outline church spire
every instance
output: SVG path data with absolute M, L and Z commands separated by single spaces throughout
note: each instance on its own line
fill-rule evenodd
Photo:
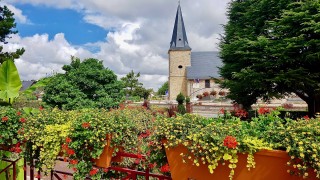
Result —
M 170 50 L 191 50 L 190 46 L 189 48 L 187 37 L 185 28 L 180 5 L 180 0 L 179 2 L 176 15 L 174 27 L 172 37 L 170 44 Z

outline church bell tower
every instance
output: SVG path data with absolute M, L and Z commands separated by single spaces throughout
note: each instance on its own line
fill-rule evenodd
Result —
M 184 23 L 181 9 L 180 2 L 179 3 L 176 14 L 172 37 L 170 44 L 170 48 L 168 52 L 169 56 L 169 100 L 175 100 L 177 96 L 180 92 L 185 96 L 187 96 L 187 77 L 186 68 L 191 65 L 191 49 L 189 46 L 188 42 Z

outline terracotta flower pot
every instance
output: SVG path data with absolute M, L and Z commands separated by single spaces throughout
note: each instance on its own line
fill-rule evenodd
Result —
M 111 139 L 112 138 L 111 135 L 108 135 L 107 140 L 107 142 L 102 153 L 98 159 L 93 159 L 93 163 L 94 162 L 96 166 L 104 168 L 108 168 L 110 165 L 114 148 L 112 148 L 110 147 Z
M 269 179 L 276 180 L 299 180 L 304 178 L 296 176 L 291 176 L 287 171 L 289 167 L 287 163 L 290 157 L 288 155 L 285 151 L 269 150 L 264 150 L 256 153 L 254 155 L 256 166 L 249 171 L 246 166 L 247 164 L 247 154 L 238 154 L 239 160 L 237 164 L 237 168 L 235 170 L 235 174 L 233 177 L 234 180 L 265 180 Z M 188 151 L 186 147 L 182 145 L 180 145 L 174 148 L 165 149 L 171 172 L 172 178 L 174 180 L 185 180 L 190 179 L 203 180 L 214 179 L 225 180 L 229 180 L 229 176 L 230 170 L 227 163 L 225 165 L 219 164 L 219 166 L 215 169 L 213 174 L 210 174 L 207 165 L 202 164 L 199 166 L 192 165 L 192 161 L 187 161 L 187 163 L 183 163 L 180 154 L 182 153 L 187 154 Z M 311 179 L 316 179 L 315 174 L 310 172 L 309 175 Z
M 112 157 L 111 161 L 114 162 L 118 162 L 118 163 L 122 162 L 124 158 L 120 155 L 124 150 L 124 147 L 120 147 L 122 146 L 118 147 L 119 151 L 117 152 L 116 156 Z

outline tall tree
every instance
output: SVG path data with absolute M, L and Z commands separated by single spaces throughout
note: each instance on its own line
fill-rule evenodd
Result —
M 138 78 L 140 77 L 140 73 L 135 74 L 133 70 L 130 71 L 132 72 L 129 72 L 126 76 L 121 78 L 121 79 L 123 82 L 126 89 L 126 93 L 131 96 L 134 93 L 135 89 L 140 88 L 141 88 L 143 84 L 140 82 L 139 82 Z
M 56 106 L 60 108 L 66 109 L 97 108 L 110 108 L 117 107 L 124 98 L 123 88 L 123 84 L 117 80 L 117 76 L 109 69 L 104 67 L 101 61 L 92 58 L 86 59 L 82 62 L 77 58 L 73 57 L 70 65 L 63 66 L 63 70 L 66 70 L 65 74 L 58 74 L 52 77 L 50 81 L 45 88 L 45 93 L 43 99 L 43 101 L 52 106 Z
M 165 95 L 166 93 L 167 90 L 168 92 L 168 86 L 169 88 L 168 83 L 168 81 L 166 81 L 158 90 L 157 94 L 160 95 Z
M 295 93 L 308 104 L 309 115 L 314 115 L 315 112 L 320 112 L 320 25 L 320 14 L 319 16 L 320 5 L 319 0 L 306 0 L 298 2 L 294 0 L 250 0 L 242 1 L 238 0 L 230 2 L 228 14 L 229 21 L 225 27 L 225 33 L 222 37 L 220 45 L 221 51 L 221 55 L 224 65 L 220 70 L 221 76 L 225 79 L 222 83 L 222 86 L 230 89 L 229 97 L 239 103 L 244 105 L 247 110 L 259 97 L 268 100 L 271 98 L 280 98 L 291 93 Z
M 18 31 L 13 29 L 17 26 L 16 25 L 15 20 L 13 16 L 14 14 L 6 7 L 8 6 L 1 6 L 0 9 L 0 42 L 4 44 L 7 44 L 7 39 L 12 37 L 11 36 L 12 34 L 16 34 Z M 24 52 L 26 50 L 22 49 L 24 48 L 18 49 L 14 52 L 3 52 L 3 46 L 0 46 L 0 64 L 1 64 L 7 59 L 16 59 L 20 57 Z

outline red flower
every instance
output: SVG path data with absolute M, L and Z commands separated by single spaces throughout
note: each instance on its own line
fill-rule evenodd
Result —
M 163 165 L 161 168 L 160 166 L 160 171 L 164 173 L 167 172 L 171 171 L 170 170 L 170 168 L 168 164 Z
M 63 174 L 63 178 L 66 179 L 68 178 L 68 175 L 67 174 Z
M 44 109 L 42 105 L 41 107 L 40 105 L 39 110 L 43 110 Z
M 17 116 L 20 116 L 21 114 L 22 113 L 18 111 L 17 114 Z
M 102 170 L 106 173 L 110 170 L 106 168 L 105 168 Z
M 72 168 L 73 171 L 77 171 L 77 168 Z
M 156 163 L 151 163 L 148 165 L 150 169 L 153 169 L 156 165 Z
M 62 147 L 62 149 L 66 150 L 70 149 L 69 148 L 67 144 L 63 144 Z
M 67 149 L 67 154 L 70 155 L 74 155 L 75 153 L 75 151 L 71 149 Z
M 40 179 L 41 175 L 39 174 L 35 174 L 34 177 Z
M 26 119 L 24 118 L 20 118 L 20 120 L 18 120 L 22 123 L 25 123 L 26 121 Z
M 4 122 L 8 121 L 9 118 L 6 116 L 4 117 L 2 117 L 2 121 Z
M 137 154 L 137 158 L 141 159 L 143 157 L 142 154 Z
M 72 141 L 71 138 L 67 137 L 66 136 L 66 141 L 65 139 L 66 143 L 70 143 Z
M 302 117 L 306 120 L 309 120 L 310 118 L 309 119 L 308 115 Z
M 264 114 L 269 113 L 272 111 L 268 108 L 263 107 L 259 108 L 258 113 L 258 114 L 263 115 Z
M 225 109 L 223 108 L 221 108 L 219 112 L 222 114 L 225 114 Z
M 74 165 L 78 164 L 78 160 L 70 160 L 69 163 L 73 165 Z
M 89 172 L 90 176 L 93 176 L 98 173 L 99 170 L 95 168 L 94 168 Z
M 243 109 L 238 109 L 237 111 L 236 109 L 235 116 L 236 116 L 240 118 L 244 117 L 244 118 L 248 116 L 248 112 L 247 112 Z
M 83 124 L 82 122 L 82 127 L 85 128 L 89 128 L 90 127 L 90 123 L 88 122 L 84 122 Z
M 238 144 L 235 137 L 231 136 L 225 136 L 227 137 L 223 140 L 224 146 L 225 146 L 229 148 L 233 148 L 232 149 L 236 148 Z

